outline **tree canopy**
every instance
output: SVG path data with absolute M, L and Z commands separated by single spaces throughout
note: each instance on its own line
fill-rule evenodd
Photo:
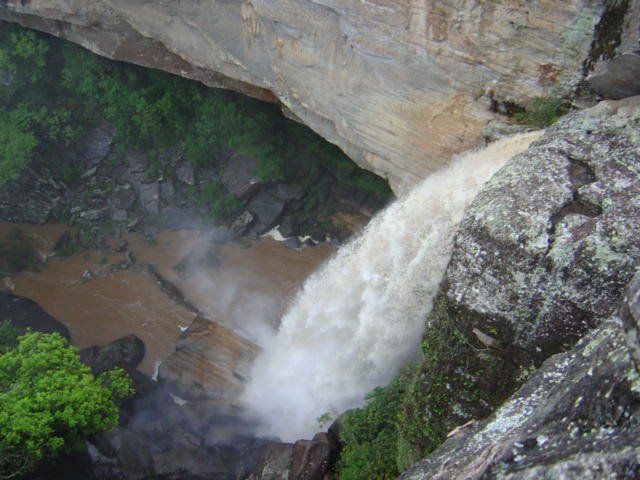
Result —
M 57 333 L 51 334 L 28 332 L 18 338 L 17 346 L 0 349 L 0 394 L 0 478 L 13 478 L 31 470 L 41 461 L 82 448 L 85 436 L 116 426 L 118 421 L 118 401 L 132 393 L 129 379 L 122 369 L 114 369 L 95 378 L 89 368 L 81 363 L 76 349 Z M 3 338 L 12 338 L 4 332 Z

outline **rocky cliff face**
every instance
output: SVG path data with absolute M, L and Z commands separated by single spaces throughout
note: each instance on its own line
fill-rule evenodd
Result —
M 117 0 L 1 0 L 0 17 L 40 29 L 77 42 L 102 55 L 168 70 L 212 85 L 233 88 L 264 99 L 280 102 L 284 109 L 345 150 L 359 164 L 388 178 L 396 192 L 408 187 L 446 161 L 452 153 L 462 151 L 479 143 L 484 125 L 505 102 L 526 103 L 532 96 L 574 88 L 584 76 L 583 63 L 591 54 L 595 28 L 612 2 L 589 0 L 515 2 L 508 0 L 412 0 L 408 1 L 302 0 L 183 1 Z M 629 2 L 623 2 L 623 19 Z M 623 28 L 619 21 L 613 30 Z
M 640 471 L 638 408 L 640 404 L 637 356 L 638 346 L 637 330 L 640 311 L 638 300 L 640 293 L 640 275 L 636 275 L 630 283 L 619 312 L 582 340 L 572 350 L 550 358 L 523 387 L 486 420 L 469 424 L 450 434 L 450 438 L 437 451 L 402 475 L 401 480 L 504 479 L 625 479 L 638 478 Z
M 636 240 L 640 234 L 639 204 L 640 138 L 640 96 L 616 102 L 602 102 L 596 107 L 565 116 L 526 152 L 514 158 L 489 181 L 470 207 L 462 221 L 446 276 L 449 301 L 481 319 L 476 326 L 481 330 L 497 332 L 503 343 L 521 348 L 540 359 L 564 349 L 614 310 L 618 297 L 640 261 L 640 246 Z

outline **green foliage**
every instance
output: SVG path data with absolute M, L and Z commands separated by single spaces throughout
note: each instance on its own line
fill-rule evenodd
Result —
M 12 25 L 0 28 L 0 101 L 6 101 L 22 89 L 26 89 L 42 80 L 46 63 L 46 56 L 49 49 L 48 43 L 40 36 L 34 32 Z
M 90 126 L 105 120 L 117 130 L 117 148 L 124 150 L 133 147 L 158 154 L 168 147 L 184 143 L 184 155 L 197 169 L 213 167 L 218 169 L 222 152 L 226 149 L 254 158 L 258 165 L 258 175 L 264 182 L 293 181 L 310 189 L 323 169 L 346 188 L 374 196 L 382 203 L 392 196 L 388 183 L 370 172 L 360 169 L 337 147 L 329 144 L 306 127 L 283 117 L 277 106 L 264 103 L 225 91 L 208 89 L 198 83 L 163 72 L 111 61 L 92 54 L 78 46 L 12 25 L 0 27 L 0 114 L 0 186 L 13 179 L 31 162 L 44 162 L 68 183 L 77 182 L 79 171 L 67 161 L 58 162 L 54 147 L 59 143 L 74 144 Z M 222 199 L 212 203 L 214 216 L 227 217 L 237 209 L 231 199 L 216 195 Z M 209 186 L 204 194 L 213 197 L 216 189 Z
M 0 273 L 11 273 L 23 270 L 31 266 L 38 265 L 40 261 L 37 253 L 27 238 L 26 238 L 21 230 L 13 228 L 0 243 Z
M 515 113 L 514 118 L 520 123 L 537 128 L 544 128 L 556 122 L 558 118 L 569 111 L 570 105 L 565 98 L 557 96 L 550 96 L 546 97 L 535 97 L 532 101 L 531 107 L 524 111 Z
M 200 203 L 208 208 L 209 216 L 215 219 L 228 219 L 233 218 L 239 214 L 243 208 L 242 204 L 231 194 L 225 191 L 223 186 L 218 178 L 203 187 L 200 192 Z
M 396 463 L 397 425 L 397 417 L 406 385 L 406 379 L 402 373 L 394 378 L 390 384 L 383 388 L 377 388 L 367 396 L 367 404 L 362 408 L 346 412 L 340 420 L 341 441 L 344 446 L 337 467 L 337 475 L 339 480 L 378 480 L 396 478 L 399 473 Z
M 8 350 L 16 347 L 18 343 L 19 331 L 12 326 L 11 322 L 7 320 L 2 320 L 4 321 L 0 321 L 0 355 Z
M 396 376 L 388 386 L 374 390 L 368 398 L 369 402 L 362 408 L 344 413 L 341 425 L 341 438 L 343 449 L 337 467 L 338 478 L 342 480 L 388 478 L 393 478 L 439 446 L 449 431 L 473 418 L 482 418 L 509 395 L 517 384 L 516 377 L 518 370 L 513 363 L 501 357 L 503 353 L 487 350 L 470 331 L 470 324 L 482 325 L 482 320 L 451 306 L 445 296 L 441 294 L 427 320 L 421 346 L 422 356 L 418 361 Z
M 132 393 L 129 379 L 121 369 L 116 369 L 94 378 L 87 366 L 81 364 L 75 348 L 71 346 L 59 334 L 27 333 L 19 338 L 17 348 L 7 350 L 0 355 L 0 477 L 23 474 L 31 470 L 41 461 L 81 448 L 86 436 L 116 426 L 118 419 L 118 401 Z
M 10 181 L 15 180 L 20 173 L 31 161 L 34 150 L 38 145 L 38 141 L 35 135 L 31 129 L 31 120 L 29 114 L 25 108 L 21 106 L 14 110 L 8 110 L 0 107 L 0 186 Z

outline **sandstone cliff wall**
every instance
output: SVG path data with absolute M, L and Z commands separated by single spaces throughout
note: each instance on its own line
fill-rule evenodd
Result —
M 165 69 L 212 85 L 233 88 L 264 99 L 280 102 L 286 110 L 347 152 L 359 164 L 388 178 L 398 193 L 441 165 L 451 155 L 480 143 L 484 124 L 494 116 L 489 110 L 491 100 L 524 102 L 533 96 L 575 87 L 583 76 L 583 62 L 589 55 L 595 29 L 605 9 L 604 1 L 502 0 L 209 0 L 5 0 L 0 2 L 0 18 L 19 22 L 69 39 L 108 57 Z

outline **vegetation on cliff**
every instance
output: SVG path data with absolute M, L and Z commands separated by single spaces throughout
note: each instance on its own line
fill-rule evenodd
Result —
M 118 401 L 132 393 L 129 379 L 122 369 L 111 370 L 95 378 L 88 367 L 81 364 L 75 347 L 70 346 L 60 335 L 29 332 L 21 336 L 4 322 L 0 328 L 0 478 L 15 478 L 28 472 L 44 461 L 50 460 L 61 454 L 84 448 L 84 439 L 90 434 L 115 427 L 118 421 Z
M 452 429 L 471 420 L 485 417 L 521 383 L 522 377 L 518 378 L 519 369 L 510 356 L 481 342 L 471 330 L 472 315 L 456 308 L 441 294 L 426 321 L 427 327 L 422 339 L 420 359 L 400 372 L 386 387 L 375 389 L 367 398 L 365 407 L 347 412 L 340 419 L 340 437 L 343 447 L 337 467 L 337 475 L 340 480 L 392 479 L 437 448 Z
M 77 46 L 15 25 L 2 25 L 0 32 L 0 186 L 14 179 L 29 165 L 44 164 L 62 175 L 65 181 L 72 185 L 80 180 L 79 166 L 67 161 L 60 162 L 60 143 L 73 148 L 88 128 L 105 120 L 116 129 L 116 142 L 122 153 L 131 147 L 148 153 L 150 173 L 159 168 L 159 156 L 169 147 L 178 145 L 195 169 L 218 168 L 223 152 L 230 149 L 236 153 L 250 156 L 258 161 L 258 174 L 264 182 L 285 181 L 299 183 L 308 190 L 313 190 L 316 178 L 314 174 L 320 164 L 344 187 L 376 196 L 383 202 L 391 195 L 387 182 L 379 177 L 358 167 L 336 147 L 329 144 L 307 128 L 284 117 L 275 105 L 267 104 L 225 91 L 210 89 L 198 83 L 163 72 L 115 62 L 96 56 Z M 212 216 L 227 218 L 238 211 L 224 190 L 213 188 L 198 198 L 210 203 Z

